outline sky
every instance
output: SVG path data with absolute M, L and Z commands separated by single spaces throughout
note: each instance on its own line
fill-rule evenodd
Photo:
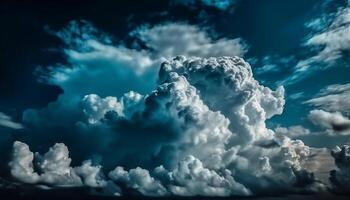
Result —
M 57 191 L 86 195 L 90 197 L 156 196 L 160 197 L 181 196 L 238 197 L 314 194 L 350 194 L 349 138 L 350 134 L 350 0 L 305 1 L 293 0 L 207 0 L 131 1 L 63 1 L 1 1 L 0 6 L 0 21 L 3 27 L 0 36 L 0 154 L 3 161 L 0 165 L 0 195 L 16 199 L 16 191 L 25 191 L 25 195 L 41 194 L 54 196 Z

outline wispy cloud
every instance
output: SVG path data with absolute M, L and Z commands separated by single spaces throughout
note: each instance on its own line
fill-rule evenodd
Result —
M 332 67 L 340 60 L 348 57 L 350 50 L 350 1 L 345 6 L 341 7 L 332 13 L 325 14 L 311 21 L 306 23 L 306 27 L 312 29 L 312 33 L 304 40 L 306 40 L 302 45 L 311 50 L 308 50 L 310 56 L 300 60 L 294 68 L 292 75 L 285 79 L 282 84 L 286 85 L 295 83 L 306 77 L 315 71 L 322 70 Z M 323 6 L 329 6 L 329 2 Z
M 305 101 L 305 103 L 330 112 L 341 112 L 347 115 L 350 115 L 350 83 L 346 83 L 348 84 L 336 84 L 327 86 L 327 87 L 320 91 L 320 92 L 316 97 L 309 100 Z
M 22 129 L 24 128 L 22 124 L 18 123 L 13 121 L 12 118 L 4 113 L 0 112 L 0 126 L 13 129 Z

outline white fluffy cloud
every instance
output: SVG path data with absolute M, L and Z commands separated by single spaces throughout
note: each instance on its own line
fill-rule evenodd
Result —
M 122 110 L 122 106 L 117 100 L 117 98 L 113 97 L 100 98 L 98 95 L 94 94 L 89 94 L 91 95 L 87 95 L 81 100 L 84 113 L 87 115 L 88 121 L 90 124 L 96 123 L 102 119 L 103 119 L 107 111 L 113 111 L 121 115 Z
M 168 194 L 167 190 L 164 188 L 160 182 L 151 177 L 149 171 L 138 167 L 137 168 L 126 171 L 121 167 L 116 167 L 114 170 L 109 173 L 109 176 L 113 181 L 124 184 L 128 187 L 135 189 L 141 193 L 141 194 L 149 196 L 164 196 Z
M 175 72 L 186 77 L 190 84 L 194 86 L 198 91 L 205 104 L 212 110 L 219 111 L 227 117 L 230 121 L 230 126 L 231 130 L 236 136 L 237 141 L 253 142 L 260 139 L 266 139 L 272 135 L 272 131 L 266 128 L 265 124 L 265 120 L 277 114 L 281 114 L 284 106 L 284 89 L 280 86 L 275 92 L 261 85 L 254 79 L 250 65 L 243 60 L 237 57 L 229 57 L 202 59 L 197 58 L 191 59 L 187 59 L 184 57 L 178 57 L 171 61 L 163 63 L 159 73 L 160 74 L 159 81 L 167 80 L 170 73 Z
M 36 164 L 40 171 L 39 173 L 34 170 L 34 155 L 26 144 L 18 141 L 16 141 L 13 146 L 13 154 L 12 161 L 8 164 L 11 168 L 11 173 L 16 179 L 25 183 L 38 184 L 46 184 L 49 186 L 80 186 L 84 185 L 92 187 L 103 187 L 106 183 L 101 175 L 100 166 L 91 166 L 91 162 L 88 161 L 84 162 L 82 166 L 74 168 L 70 167 L 71 161 L 68 149 L 64 144 L 60 143 L 55 144 L 48 152 L 43 155 L 36 153 Z
M 322 110 L 313 110 L 309 113 L 308 117 L 311 122 L 317 126 L 326 129 L 326 133 L 327 133 L 331 135 L 339 135 L 337 134 L 345 135 L 349 135 L 350 133 L 350 119 L 344 116 L 339 112 L 329 112 Z

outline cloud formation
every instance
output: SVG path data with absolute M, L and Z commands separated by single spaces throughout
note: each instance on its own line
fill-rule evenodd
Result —
M 71 161 L 68 149 L 64 144 L 60 143 L 55 144 L 48 152 L 43 155 L 37 153 L 35 154 L 36 160 L 35 164 L 33 163 L 34 159 L 34 155 L 26 144 L 18 141 L 13 144 L 13 154 L 12 161 L 8 164 L 11 168 L 11 173 L 16 179 L 25 183 L 36 184 L 46 184 L 50 186 L 80 186 L 84 185 L 92 187 L 101 187 L 106 184 L 102 177 L 101 178 L 100 166 L 91 166 L 91 162 L 89 161 L 84 162 L 82 166 L 74 168 L 70 167 Z M 40 170 L 40 172 L 34 171 L 34 166 Z
M 12 176 L 23 182 L 34 184 L 45 184 L 55 186 L 80 186 L 116 188 L 113 193 L 123 195 L 131 191 L 137 194 L 153 196 L 175 195 L 188 196 L 202 195 L 217 196 L 270 194 L 281 192 L 309 192 L 321 190 L 324 188 L 310 172 L 303 168 L 304 161 L 310 156 L 310 148 L 300 140 L 294 140 L 282 134 L 277 134 L 266 126 L 266 120 L 282 113 L 285 101 L 283 86 L 273 90 L 260 84 L 254 77 L 250 65 L 241 58 L 233 56 L 219 56 L 230 55 L 237 46 L 235 42 L 212 40 L 198 29 L 184 24 L 159 25 L 149 29 L 137 29 L 132 35 L 147 44 L 148 49 L 130 49 L 123 45 L 113 46 L 104 34 L 98 34 L 94 28 L 87 24 L 82 27 L 73 21 L 68 28 L 56 34 L 67 44 L 65 51 L 70 66 L 51 67 L 48 72 L 41 74 L 41 78 L 62 88 L 64 92 L 56 101 L 41 109 L 31 109 L 24 112 L 22 121 L 29 129 L 31 137 L 25 140 L 33 146 L 39 145 L 42 138 L 63 142 L 70 146 L 72 156 L 79 159 L 92 158 L 77 167 L 70 167 L 71 161 L 67 147 L 62 143 L 55 144 L 45 155 L 33 154 L 25 143 L 14 142 L 13 158 L 10 164 Z M 186 37 L 172 38 L 169 43 L 164 38 L 176 30 L 182 33 L 187 30 Z M 94 166 L 92 161 L 99 162 L 108 173 L 108 178 L 104 176 L 100 165 Z M 193 47 L 184 45 L 177 46 L 175 42 L 185 43 L 187 36 Z M 182 52 L 186 55 L 172 58 L 173 54 Z
M 326 133 L 330 135 L 349 135 L 350 133 L 350 119 L 344 116 L 339 112 L 335 112 L 331 113 L 323 110 L 316 110 L 318 109 L 310 111 L 310 112 L 308 116 L 309 120 L 315 125 L 325 129 Z

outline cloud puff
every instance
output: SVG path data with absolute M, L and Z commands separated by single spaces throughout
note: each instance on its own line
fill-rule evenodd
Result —
M 282 112 L 284 103 L 282 87 L 274 91 L 261 85 L 253 78 L 250 66 L 239 57 L 224 57 L 204 59 L 198 58 L 188 58 L 181 56 L 163 63 L 160 70 L 157 89 L 144 96 L 134 92 L 125 93 L 119 100 L 115 97 L 102 98 L 94 93 L 81 98 L 79 106 L 72 111 L 80 110 L 81 116 L 72 122 L 83 135 L 94 134 L 106 140 L 96 144 L 102 148 L 106 145 L 116 149 L 111 157 L 111 151 L 99 152 L 111 162 L 128 166 L 138 164 L 146 169 L 137 168 L 127 171 L 118 167 L 108 175 L 112 180 L 146 195 L 163 195 L 167 194 L 184 195 L 211 195 L 218 196 L 259 194 L 266 190 L 272 191 L 283 190 L 291 192 L 299 190 L 293 186 L 301 177 L 309 176 L 308 171 L 301 174 L 303 161 L 309 154 L 309 148 L 299 140 L 292 140 L 284 136 L 278 136 L 271 130 L 266 127 L 265 120 Z M 69 168 L 70 160 L 66 149 L 60 145 L 50 150 L 44 157 L 48 160 L 52 160 L 59 172 L 53 179 L 49 165 L 40 167 L 46 172 L 37 178 L 32 183 L 42 182 L 60 185 L 67 182 L 66 173 L 86 178 L 77 179 L 87 184 L 98 186 L 96 182 L 98 170 L 84 163 L 82 167 Z M 152 177 L 148 170 L 152 169 L 152 163 L 165 166 L 160 174 L 160 167 L 155 168 L 157 178 Z M 273 141 L 276 145 L 271 148 L 259 144 Z M 135 163 L 130 163 L 130 156 L 134 157 Z M 80 139 L 79 148 L 83 145 Z M 45 176 L 52 178 L 46 181 Z M 62 122 L 51 122 L 58 124 Z
M 322 110 L 313 110 L 309 113 L 308 117 L 311 122 L 317 126 L 326 129 L 326 132 L 331 135 L 337 135 L 341 134 L 342 135 L 346 135 L 350 134 L 350 119 L 344 116 L 339 112 L 332 112 L 332 113 Z
M 223 38 L 216 40 L 212 39 L 208 33 L 195 26 L 182 23 L 169 23 L 167 24 L 159 25 L 149 28 L 145 27 L 141 27 L 132 32 L 131 35 L 135 36 L 141 40 L 147 47 L 154 51 L 156 57 L 162 56 L 169 58 L 179 55 L 206 57 L 215 56 L 213 57 L 224 56 L 243 56 L 247 52 L 248 48 L 244 41 L 240 38 L 232 39 Z
M 149 171 L 138 167 L 134 169 L 130 169 L 129 171 L 125 171 L 122 167 L 116 167 L 114 170 L 109 173 L 109 177 L 114 181 L 118 183 L 124 184 L 128 187 L 135 189 L 141 193 L 141 194 L 149 196 L 163 196 L 167 195 L 167 191 L 162 185 L 160 182 L 151 177 Z
M 89 161 L 84 162 L 82 166 L 74 168 L 70 167 L 71 161 L 68 149 L 64 144 L 60 143 L 55 144 L 48 152 L 43 155 L 36 153 L 36 162 L 37 168 L 41 171 L 37 172 L 34 169 L 34 155 L 26 144 L 18 141 L 16 141 L 13 146 L 13 154 L 12 161 L 8 164 L 11 168 L 11 173 L 16 179 L 25 183 L 38 184 L 46 184 L 50 186 L 80 186 L 84 185 L 92 187 L 103 187 L 106 183 L 101 175 L 100 166 L 91 166 L 91 162 Z
M 232 172 L 228 170 L 224 170 L 221 177 L 216 171 L 208 169 L 204 167 L 202 162 L 196 158 L 192 156 L 188 156 L 178 164 L 174 170 L 167 173 L 170 177 L 171 182 L 169 186 L 169 189 L 173 194 L 183 196 L 192 196 L 196 195 L 207 196 L 225 196 L 234 195 L 245 196 L 251 194 L 251 192 L 241 184 L 235 181 L 232 176 Z
M 23 125 L 19 123 L 12 121 L 11 117 L 1 112 L 0 113 L 0 126 L 13 129 L 23 129 Z
M 190 84 L 194 86 L 199 92 L 200 96 L 210 109 L 215 111 L 219 111 L 229 118 L 230 122 L 231 131 L 237 135 L 237 140 L 242 141 L 246 140 L 252 142 L 260 139 L 267 138 L 271 135 L 271 130 L 268 130 L 265 125 L 265 120 L 277 114 L 281 114 L 283 109 L 284 102 L 284 91 L 283 87 L 279 87 L 276 91 L 272 91 L 268 88 L 261 85 L 253 78 L 252 71 L 250 65 L 243 60 L 237 57 L 232 57 L 201 59 L 187 59 L 184 57 L 178 57 L 170 62 L 164 62 L 161 67 L 159 81 L 166 80 L 169 73 L 175 72 L 186 77 Z
M 169 194 L 190 196 L 195 195 L 227 196 L 232 195 L 271 194 L 277 192 L 313 191 L 320 186 L 312 174 L 303 168 L 303 164 L 310 154 L 310 148 L 301 141 L 277 134 L 266 126 L 266 120 L 282 113 L 284 104 L 284 90 L 282 86 L 274 90 L 259 84 L 254 78 L 250 65 L 239 57 L 211 57 L 207 50 L 221 55 L 226 55 L 226 50 L 232 50 L 230 41 L 227 49 L 222 51 L 224 43 L 212 40 L 208 36 L 197 29 L 187 25 L 169 25 L 137 30 L 134 36 L 147 43 L 152 50 L 130 49 L 122 45 L 113 46 L 105 35 L 90 36 L 96 30 L 88 25 L 81 28 L 73 22 L 69 29 L 57 33 L 67 44 L 66 55 L 71 67 L 62 66 L 51 69 L 41 76 L 49 83 L 63 87 L 64 92 L 56 101 L 41 109 L 26 110 L 23 115 L 23 122 L 29 129 L 31 137 L 25 139 L 32 145 L 42 145 L 41 140 L 61 141 L 70 146 L 72 154 L 79 161 L 89 158 L 100 161 L 105 170 L 115 169 L 109 173 L 110 180 L 104 179 L 100 166 L 92 166 L 91 162 L 85 162 L 79 167 L 71 167 L 66 146 L 58 143 L 42 156 L 36 153 L 38 172 L 33 166 L 34 155 L 24 143 L 14 143 L 14 156 L 10 164 L 13 176 L 21 181 L 34 184 L 42 183 L 55 186 L 68 185 L 83 185 L 106 188 L 112 181 L 124 190 L 115 190 L 119 194 L 126 194 L 130 190 L 140 194 L 156 196 Z M 172 50 L 171 46 L 176 46 L 177 39 L 163 45 L 164 40 L 157 37 L 169 37 L 160 32 L 171 33 L 176 28 L 183 32 L 188 28 L 188 36 L 193 42 L 194 50 L 187 46 L 182 49 Z M 190 56 L 179 56 L 164 60 L 165 58 L 181 51 Z M 301 185 L 304 179 L 308 181 Z M 205 56 L 210 58 L 193 57 Z
M 313 106 L 319 108 L 315 110 L 310 111 L 308 118 L 314 124 L 326 130 L 326 133 L 332 135 L 348 135 L 350 128 L 350 121 L 348 116 L 350 113 L 350 106 L 349 102 L 350 98 L 350 84 L 336 84 L 334 85 L 330 85 L 321 91 L 318 96 L 305 102 L 305 103 Z

